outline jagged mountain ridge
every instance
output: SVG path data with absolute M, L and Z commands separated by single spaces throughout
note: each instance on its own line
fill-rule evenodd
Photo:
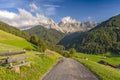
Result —
M 24 30 L 29 29 L 37 25 L 41 25 L 45 27 L 46 28 L 50 29 L 54 29 L 61 32 L 65 33 L 69 33 L 70 31 L 70 33 L 75 32 L 81 31 L 81 32 L 89 30 L 95 26 L 96 26 L 96 23 L 92 21 L 82 22 L 80 22 L 70 17 L 65 17 L 60 21 L 61 22 L 57 24 L 54 20 L 51 19 L 44 16 L 40 16 L 37 20 L 38 21 L 37 24 L 31 27 L 31 26 L 20 27 L 20 29 Z
M 76 32 L 81 31 L 81 32 L 89 30 L 97 25 L 95 22 L 91 21 L 84 22 L 80 22 L 76 20 L 71 18 L 72 17 L 64 17 L 58 25 L 63 29 L 63 31 L 68 33 L 69 32 Z

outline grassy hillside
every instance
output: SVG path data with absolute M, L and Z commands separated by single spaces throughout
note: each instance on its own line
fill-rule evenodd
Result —
M 44 55 L 44 53 L 41 53 L 33 51 L 27 51 L 26 55 L 27 59 L 25 60 L 31 62 L 31 67 L 21 67 L 21 72 L 20 74 L 16 73 L 13 71 L 0 65 L 0 80 L 38 80 L 52 67 L 56 62 L 59 58 L 60 57 L 61 57 L 60 55 L 54 52 L 50 51 L 50 52 L 54 54 L 47 56 Z M 16 47 L 4 44 L 1 44 L 0 42 L 1 47 L 0 45 L 0 52 L 5 52 L 9 50 L 16 51 L 20 51 L 23 49 Z
M 5 44 L 1 43 L 0 44 L 0 53 L 12 51 L 21 51 L 23 49 L 18 47 L 17 47 Z
M 34 45 L 28 42 L 24 39 L 17 36 L 11 34 L 3 31 L 1 29 L 0 32 L 0 43 L 8 44 L 11 45 L 16 46 L 22 48 L 29 48 L 34 49 Z
M 25 32 L 21 31 L 18 29 L 5 23 L 0 21 L 0 30 L 2 30 L 9 33 L 13 34 L 17 36 L 22 37 L 28 40 L 29 40 L 29 35 Z
M 104 22 L 103 22 L 91 30 L 87 32 L 83 33 L 79 36 L 76 37 L 69 42 L 65 41 L 67 42 L 63 42 L 65 43 L 65 47 L 69 49 L 69 48 L 73 47 L 77 49 L 75 50 L 85 53 L 95 53 L 93 54 L 97 53 L 95 54 L 99 53 L 103 53 L 110 52 L 120 54 L 120 15 L 116 15 L 118 16 L 115 16 Z
M 73 58 L 77 60 L 86 66 L 87 67 L 93 72 L 97 75 L 98 75 L 101 80 L 119 80 L 120 78 L 120 70 L 113 68 L 112 67 L 103 65 L 98 63 L 98 61 L 103 60 L 111 64 L 115 65 L 119 65 L 120 57 L 116 56 L 112 56 L 109 58 L 104 59 L 103 56 L 99 55 L 95 55 L 85 54 L 80 53 L 76 54 L 76 56 L 77 57 Z M 85 60 L 85 58 L 88 58 L 88 60 Z
M 49 51 L 53 54 L 48 56 L 43 53 L 32 51 L 27 51 L 26 54 L 26 58 L 27 56 L 26 61 L 32 62 L 31 63 L 31 67 L 27 68 L 29 67 L 21 67 L 21 72 L 22 73 L 18 74 L 4 66 L 0 65 L 0 80 L 38 80 L 53 66 L 61 56 L 55 52 Z M 34 45 L 28 42 L 24 39 L 9 33 L 5 32 L 1 30 L 0 31 L 0 53 L 2 53 L 10 51 L 20 51 L 24 48 L 30 48 L 34 49 Z M 0 59 L 2 58 L 1 56 Z

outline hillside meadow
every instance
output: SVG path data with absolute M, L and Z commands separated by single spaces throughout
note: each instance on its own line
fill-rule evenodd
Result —
M 20 67 L 21 73 L 19 74 L 20 73 L 15 73 L 15 72 L 7 68 L 7 65 L 3 66 L 4 65 L 0 64 L 0 80 L 38 80 L 51 68 L 52 68 L 53 65 L 58 61 L 59 57 L 60 57 L 62 56 L 57 53 L 49 50 L 47 51 L 49 51 L 54 55 L 47 56 L 43 53 L 38 52 L 34 51 L 27 51 L 26 54 L 26 61 L 31 63 L 31 67 L 23 67 L 25 66 Z M 0 31 L 0 53 L 3 53 L 11 51 L 14 52 L 22 51 L 25 48 L 35 49 L 35 45 L 34 45 L 22 38 L 9 33 L 5 32 L 1 30 Z M 4 58 L 5 57 L 0 57 L 0 59 Z
M 80 62 L 87 67 L 95 74 L 101 79 L 99 80 L 120 80 L 120 70 L 115 68 L 109 67 L 111 66 L 106 66 L 98 63 L 98 61 L 103 60 L 113 65 L 117 65 L 116 66 L 120 64 L 120 57 L 114 55 L 110 57 L 104 59 L 102 55 L 94 55 L 81 53 L 77 53 L 75 57 L 73 58 L 76 60 Z M 84 59 L 87 58 L 88 58 L 88 60 Z
M 32 51 L 27 51 L 26 54 L 26 61 L 29 61 L 31 63 L 31 67 L 25 67 L 23 66 L 19 69 L 21 69 L 21 73 L 16 73 L 13 71 L 7 68 L 2 66 L 1 64 L 0 67 L 0 80 L 39 80 L 51 67 L 52 69 L 53 64 L 54 66 L 55 64 L 61 56 L 61 55 L 58 54 L 58 53 L 51 51 L 50 52 L 54 55 L 51 55 L 47 56 L 43 53 Z M 1 46 L 0 47 L 0 53 L 2 52 L 6 52 L 10 50 L 15 51 L 20 51 L 23 49 L 14 46 L 3 44 L 0 43 L 0 45 L 3 45 Z
M 0 43 L 12 45 L 17 47 L 24 48 L 29 48 L 34 49 L 34 45 L 30 43 L 24 39 L 20 37 L 14 35 L 3 31 L 1 29 L 0 31 Z

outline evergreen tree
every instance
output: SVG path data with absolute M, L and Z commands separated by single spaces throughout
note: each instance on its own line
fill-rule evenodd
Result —
M 40 52 L 44 52 L 46 50 L 46 46 L 45 42 L 41 39 L 39 39 L 38 42 L 38 49 Z
M 30 38 L 30 42 L 36 45 L 38 45 L 38 37 L 36 35 L 32 35 Z

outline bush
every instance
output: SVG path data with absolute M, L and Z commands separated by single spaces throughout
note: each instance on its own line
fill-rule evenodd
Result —
M 70 57 L 74 57 L 76 52 L 77 51 L 73 48 L 71 48 L 69 53 Z
M 67 51 L 65 51 L 61 54 L 65 57 L 70 57 L 69 52 Z

